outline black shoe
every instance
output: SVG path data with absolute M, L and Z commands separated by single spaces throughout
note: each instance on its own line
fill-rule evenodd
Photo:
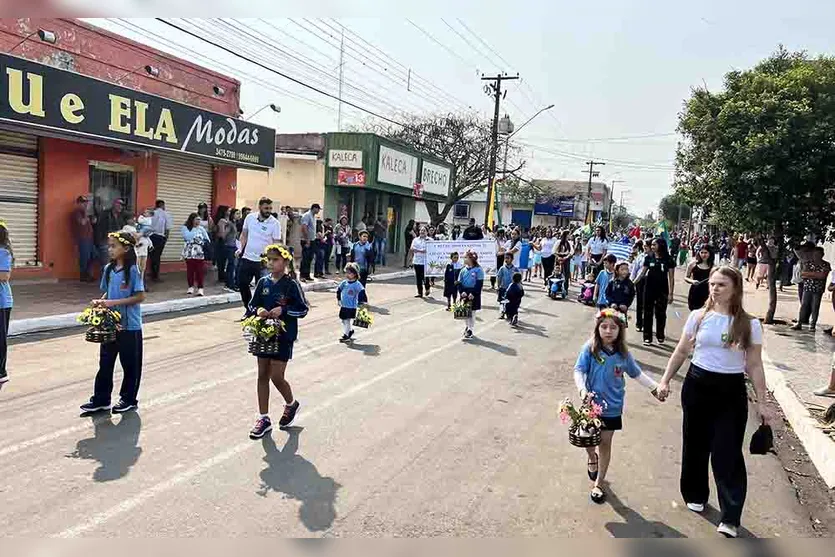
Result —
M 272 425 L 271 421 L 269 417 L 262 417 L 257 420 L 255 425 L 251 430 L 249 435 L 250 439 L 259 439 L 265 436 L 268 432 L 272 430 Z
M 339 340 L 340 343 L 345 343 L 351 338 L 347 335 L 343 334 L 341 338 Z
M 117 404 L 112 407 L 111 411 L 115 414 L 124 413 L 137 408 L 139 404 L 133 403 L 127 403 L 121 400 Z
M 605 502 L 606 498 L 605 492 L 599 487 L 594 487 L 590 493 L 590 497 L 591 501 L 597 504 L 601 504 Z
M 110 409 L 110 404 L 98 404 L 91 398 L 89 402 L 81 405 L 80 408 L 83 413 L 89 413 L 101 411 Z
M 471 329 L 467 329 L 465 332 L 464 337 L 466 339 L 471 339 L 473 336 L 473 332 Z
M 292 405 L 288 406 L 286 404 L 282 417 L 279 422 L 279 427 L 284 428 L 289 427 L 294 421 L 298 413 L 300 405 L 298 401 L 295 401 Z

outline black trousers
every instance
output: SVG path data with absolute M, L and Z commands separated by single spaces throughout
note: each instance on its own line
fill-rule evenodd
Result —
M 123 372 L 122 384 L 120 390 L 120 397 L 122 401 L 131 404 L 136 404 L 141 379 L 143 355 L 143 342 L 142 331 L 118 331 L 115 343 L 101 344 L 100 349 L 99 369 L 95 379 L 94 394 L 93 398 L 95 403 L 104 405 L 110 403 L 113 386 L 113 379 L 115 364 L 118 355 Z
M 369 277 L 369 272 L 368 268 L 361 268 L 360 270 L 359 279 L 360 283 L 365 287 L 367 285 L 368 275 Z
M 712 467 L 722 516 L 721 521 L 735 526 L 739 526 L 747 491 L 747 475 L 743 453 L 743 445 L 747 420 L 748 402 L 743 374 L 721 374 L 704 370 L 692 364 L 683 384 L 681 396 L 683 409 L 683 447 L 680 489 L 685 502 L 707 503 L 709 495 L 708 472 L 708 460 Z
M 242 258 L 239 260 L 238 275 L 238 284 L 243 305 L 248 311 L 252 295 L 250 284 L 254 277 L 256 281 L 261 278 L 262 265 L 263 264 Z
M 312 242 L 310 242 L 306 245 L 302 245 L 302 259 L 300 267 L 300 277 L 307 280 L 311 280 L 310 273 L 314 258 L 315 249 Z
M 636 326 L 639 330 L 643 328 L 643 316 L 645 300 L 644 299 L 644 284 L 642 280 L 635 285 L 636 291 Z
M 417 290 L 419 295 L 422 296 L 424 295 L 424 288 L 428 293 L 430 289 L 430 285 L 429 278 L 425 277 L 425 265 L 414 264 L 413 267 L 414 267 Z
M 550 255 L 552 256 L 542 258 L 542 266 L 544 282 L 547 286 L 548 283 L 548 279 L 551 275 L 553 273 L 556 261 L 556 255 Z
M 164 236 L 156 234 L 152 234 L 150 237 L 153 247 L 149 254 L 151 277 L 154 280 L 158 280 L 160 275 L 161 257 L 168 239 Z
M 0 309 L 0 382 L 7 380 L 7 365 L 8 343 L 7 339 L 12 308 Z
M 656 337 L 660 339 L 665 339 L 666 315 L 668 303 L 668 294 L 646 286 L 644 294 L 643 329 L 643 336 L 644 340 L 652 341 L 653 333 L 653 316 L 655 319 L 656 333 Z

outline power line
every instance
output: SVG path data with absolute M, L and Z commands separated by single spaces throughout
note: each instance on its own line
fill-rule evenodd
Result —
M 474 51 L 491 65 L 494 64 L 494 61 L 484 54 L 477 48 L 465 37 L 456 29 L 452 26 L 445 20 L 441 17 L 441 21 L 460 38 L 466 44 Z
M 458 23 L 472 35 L 480 42 L 491 52 L 505 65 L 509 68 L 514 66 L 508 62 L 485 41 L 477 34 L 472 31 L 460 18 L 457 18 Z
M 609 164 L 643 170 L 656 170 L 673 171 L 676 167 L 652 163 L 648 163 L 637 161 L 628 161 L 606 158 L 602 159 Z M 521 142 L 516 142 L 522 146 L 527 147 L 533 150 L 544 152 L 566 158 L 577 160 L 582 160 L 588 158 L 584 156 L 548 148 L 539 145 Z
M 442 43 L 428 32 L 416 24 L 412 21 L 406 17 L 406 21 L 431 40 L 437 44 L 453 56 L 463 63 L 464 66 L 470 69 L 470 62 L 464 59 L 457 53 Z M 476 73 L 478 72 L 478 68 L 476 67 Z

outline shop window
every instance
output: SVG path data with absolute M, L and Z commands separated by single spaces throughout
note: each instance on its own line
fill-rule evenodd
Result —
M 103 162 L 91 161 L 89 165 L 89 175 L 90 191 L 93 201 L 93 208 L 96 214 L 101 214 L 111 208 L 115 199 L 122 199 L 124 211 L 130 213 L 134 213 L 134 176 L 133 167 Z
M 466 203 L 459 203 L 454 205 L 454 218 L 461 219 L 465 219 L 469 218 L 470 212 L 470 204 Z

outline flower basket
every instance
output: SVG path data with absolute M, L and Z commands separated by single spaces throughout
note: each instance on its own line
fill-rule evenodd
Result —
M 373 317 L 367 308 L 363 307 L 358 310 L 355 318 L 352 324 L 356 327 L 367 329 L 373 324 Z
M 601 441 L 601 433 L 602 423 L 600 419 L 605 406 L 605 401 L 601 404 L 594 403 L 595 393 L 588 393 L 583 400 L 579 408 L 574 406 L 570 399 L 565 399 L 560 406 L 560 418 L 563 423 L 569 423 L 569 441 L 571 445 L 583 448 L 598 446 Z
M 279 353 L 280 342 L 277 336 L 269 340 L 255 339 L 249 341 L 248 348 L 248 353 L 255 355 L 273 355 Z
M 452 306 L 452 311 L 454 319 L 466 319 L 472 317 L 471 297 L 466 294 L 462 294 L 462 298 Z
M 578 427 L 569 428 L 569 441 L 571 445 L 582 448 L 598 446 L 601 441 L 601 432 L 600 428 L 593 426 L 584 429 L 577 426 Z
M 85 334 L 85 341 L 93 343 L 106 344 L 115 342 L 118 330 L 120 330 L 120 324 L 121 314 L 117 311 L 98 305 L 88 306 L 82 313 L 77 316 L 77 321 L 82 324 L 90 326 Z
M 278 353 L 281 342 L 281 336 L 285 330 L 284 324 L 281 320 L 273 319 L 265 319 L 255 316 L 245 319 L 242 323 L 242 328 L 243 336 L 249 342 L 248 353 L 255 355 L 270 355 Z

